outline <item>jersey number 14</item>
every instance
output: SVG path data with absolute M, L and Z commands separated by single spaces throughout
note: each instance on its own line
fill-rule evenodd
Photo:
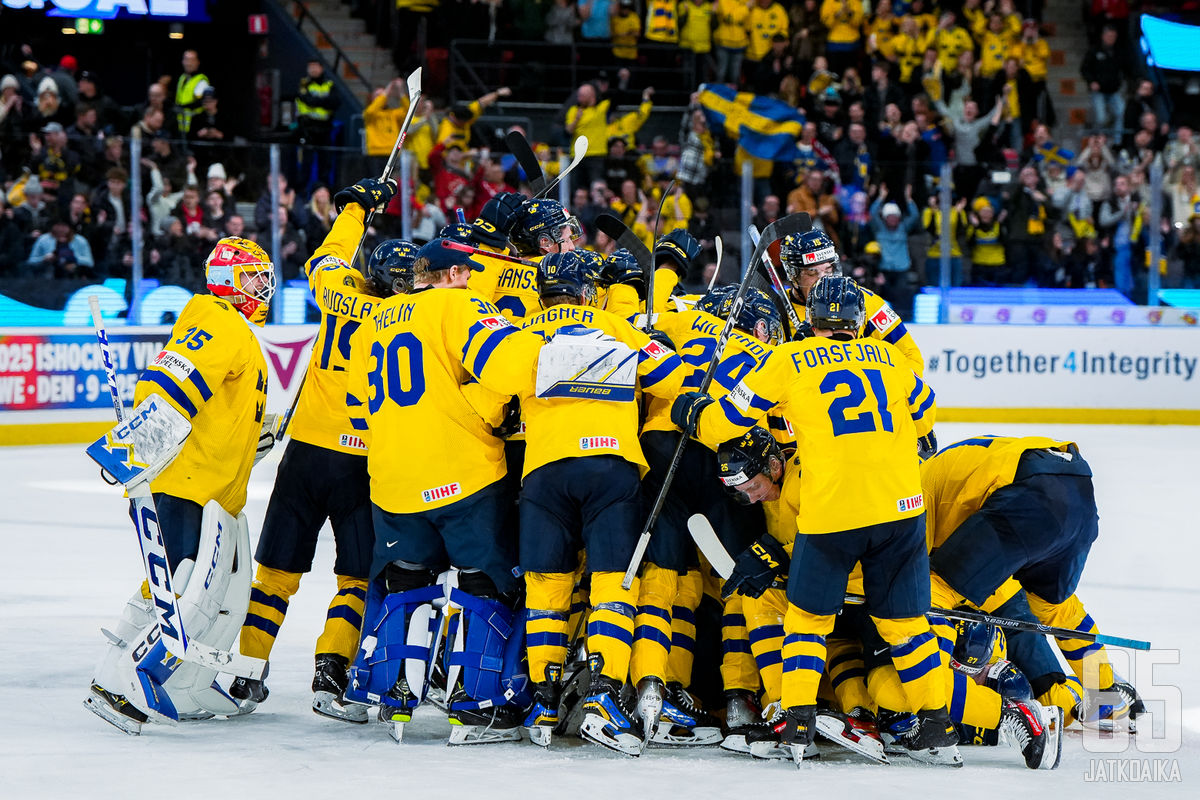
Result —
M 893 431 L 892 413 L 887 410 L 888 402 L 882 375 L 879 369 L 863 369 L 869 389 L 856 372 L 846 369 L 840 369 L 831 372 L 825 376 L 819 387 L 822 394 L 834 393 L 844 386 L 849 389 L 849 393 L 835 398 L 829 407 L 828 412 L 832 423 L 834 436 L 877 431 L 881 428 L 888 433 Z M 868 408 L 850 418 L 847 413 L 858 409 L 868 400 L 869 393 L 876 404 L 874 412 Z M 875 416 L 877 412 L 880 426 L 876 426 Z

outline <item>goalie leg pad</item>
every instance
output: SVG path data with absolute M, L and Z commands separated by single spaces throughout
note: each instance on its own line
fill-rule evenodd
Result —
M 459 609 L 461 613 L 451 618 L 448 639 L 453 645 L 447 648 L 446 665 L 448 675 L 458 674 L 465 697 L 456 699 L 449 704 L 452 710 L 468 710 L 508 704 L 524 706 L 532 702 L 531 689 L 522 654 L 525 631 L 525 614 L 523 609 L 515 612 L 498 599 L 476 597 L 456 587 L 450 590 L 449 598 L 452 606 Z
M 367 600 L 363 640 L 354 663 L 350 669 L 350 679 L 345 695 L 347 700 L 363 703 L 381 703 L 392 708 L 414 709 L 425 696 L 432 644 L 439 616 L 432 603 L 445 595 L 442 587 L 434 585 L 384 595 L 383 586 L 377 581 L 370 584 Z M 403 691 L 391 692 L 403 678 Z

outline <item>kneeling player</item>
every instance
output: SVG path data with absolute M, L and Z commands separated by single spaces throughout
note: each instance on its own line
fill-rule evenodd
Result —
M 182 617 L 178 622 L 189 639 L 223 651 L 232 645 L 245 614 L 249 590 L 249 541 L 243 514 L 249 475 L 262 437 L 264 455 L 273 443 L 265 416 L 267 369 L 259 341 L 247 323 L 263 325 L 275 285 L 275 271 L 266 253 L 256 243 L 240 238 L 220 239 L 204 265 L 209 294 L 194 296 L 182 310 L 163 350 L 143 373 L 135 389 L 135 408 L 151 397 L 164 401 L 190 422 L 190 432 L 176 456 L 150 481 L 153 503 L 138 498 L 131 483 L 131 513 L 139 530 L 156 519 Z M 238 713 L 237 703 L 216 684 L 214 670 L 168 656 L 161 648 L 160 636 L 179 634 L 160 629 L 145 585 L 128 603 L 116 630 L 108 635 L 110 647 L 93 680 L 87 704 L 95 713 L 128 733 L 137 733 L 148 718 L 166 722 Z
M 677 400 L 671 414 L 680 426 L 705 442 L 723 442 L 742 434 L 778 405 L 797 431 L 798 456 L 806 471 L 801 481 L 795 550 L 788 579 L 788 610 L 784 622 L 783 675 L 784 737 L 798 762 L 810 748 L 816 731 L 816 692 L 825 665 L 826 641 L 843 602 L 848 576 L 856 561 L 862 561 L 865 593 L 874 623 L 886 642 L 919 723 L 905 742 L 916 758 L 958 766 L 957 734 L 946 710 L 945 684 L 936 641 L 924 616 L 929 607 L 929 577 L 916 440 L 932 428 L 934 397 L 892 344 L 854 339 L 864 320 L 863 294 L 852 280 L 828 275 L 808 295 L 808 318 L 817 336 L 781 346 L 716 404 L 707 394 L 687 393 Z M 862 474 L 873 476 L 865 485 Z

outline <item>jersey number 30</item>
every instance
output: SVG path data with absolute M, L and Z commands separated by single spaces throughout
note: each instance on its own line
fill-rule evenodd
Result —
M 876 369 L 863 369 L 871 393 L 875 402 L 874 414 L 869 408 L 849 418 L 848 413 L 860 408 L 868 398 L 868 389 L 858 374 L 848 369 L 839 369 L 831 372 L 825 376 L 819 387 L 822 394 L 834 393 L 844 386 L 849 389 L 849 393 L 835 398 L 828 409 L 834 436 L 876 431 L 875 412 L 877 413 L 882 431 L 893 432 L 892 414 L 887 409 L 887 399 L 882 373 Z
M 423 373 L 423 354 L 421 342 L 412 333 L 404 332 L 397 335 L 385 346 L 380 342 L 373 342 L 369 355 L 371 363 L 368 379 L 370 391 L 367 404 L 371 414 L 378 412 L 386 398 L 403 407 L 415 405 L 425 391 L 425 379 Z

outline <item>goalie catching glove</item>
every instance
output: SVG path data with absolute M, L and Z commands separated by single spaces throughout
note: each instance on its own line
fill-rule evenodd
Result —
M 723 599 L 727 599 L 735 592 L 751 598 L 758 598 L 769 588 L 781 586 L 786 579 L 790 566 L 790 559 L 783 547 L 774 537 L 768 534 L 763 536 L 739 555 L 735 560 L 733 571 L 723 584 L 721 595 Z
M 254 464 L 257 465 L 273 448 L 276 441 L 277 415 L 273 414 L 265 414 L 255 454 Z

